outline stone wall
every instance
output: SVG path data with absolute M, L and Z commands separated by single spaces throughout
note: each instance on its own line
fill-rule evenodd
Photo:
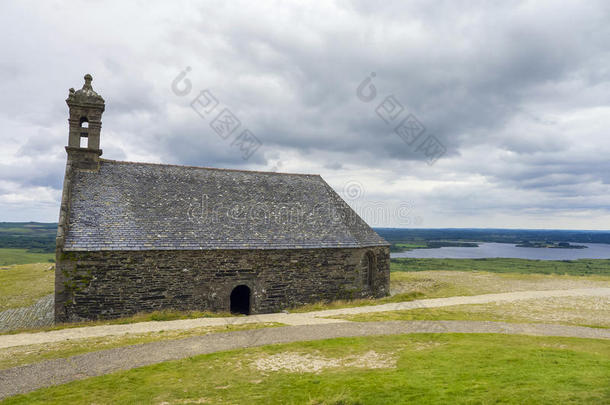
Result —
M 163 309 L 229 311 L 231 290 L 239 285 L 247 285 L 252 292 L 250 302 L 251 313 L 268 313 L 303 304 L 326 300 L 366 297 L 382 297 L 389 294 L 389 268 L 390 256 L 388 247 L 364 248 L 264 250 L 152 251 L 60 252 L 56 269 L 56 321 L 61 322 L 89 319 L 106 319 Z

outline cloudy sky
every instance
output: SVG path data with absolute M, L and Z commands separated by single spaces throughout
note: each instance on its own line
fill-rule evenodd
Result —
M 304 2 L 271 1 L 125 2 L 6 1 L 0 4 L 0 221 L 57 221 L 66 154 L 68 88 L 81 88 L 85 72 L 94 75 L 93 88 L 106 99 L 101 141 L 104 157 L 109 159 L 319 174 L 374 226 L 610 229 L 610 4 L 606 1 L 461 2 L 457 1 L 334 1 Z M 224 140 L 209 124 L 225 107 L 242 123 Z M 262 143 L 256 151 L 239 142 L 239 135 L 246 129 Z M 212 97 L 219 102 L 215 109 L 200 115 L 191 107 L 204 105 Z

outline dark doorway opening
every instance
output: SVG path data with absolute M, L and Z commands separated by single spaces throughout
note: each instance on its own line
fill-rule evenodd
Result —
M 232 290 L 230 297 L 230 309 L 231 313 L 238 314 L 250 315 L 250 288 L 245 285 L 239 285 Z

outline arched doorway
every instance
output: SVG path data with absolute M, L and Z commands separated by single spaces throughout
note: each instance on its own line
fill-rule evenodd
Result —
M 239 285 L 232 290 L 230 297 L 230 309 L 231 313 L 249 315 L 250 311 L 250 288 L 245 285 Z

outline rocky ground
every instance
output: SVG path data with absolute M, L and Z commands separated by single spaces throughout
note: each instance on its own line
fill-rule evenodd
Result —
M 54 296 L 51 294 L 40 299 L 31 306 L 10 309 L 0 312 L 0 332 L 4 332 L 13 330 L 29 328 L 39 328 L 53 325 L 54 319 Z

